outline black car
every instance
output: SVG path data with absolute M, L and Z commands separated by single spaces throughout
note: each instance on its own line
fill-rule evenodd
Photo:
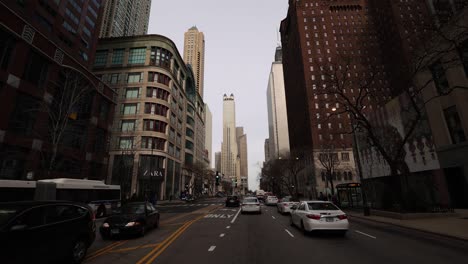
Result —
M 133 202 L 123 205 L 120 209 L 117 214 L 109 217 L 105 220 L 100 228 L 100 233 L 103 239 L 108 239 L 115 236 L 128 235 L 139 235 L 143 236 L 149 228 L 157 228 L 159 225 L 160 214 L 150 202 Z
M 226 199 L 226 207 L 232 207 L 230 206 L 239 207 L 240 205 L 240 201 L 238 197 L 236 196 L 228 196 Z
M 85 257 L 89 246 L 94 242 L 96 230 L 95 226 L 94 215 L 90 207 L 84 204 L 62 201 L 28 201 L 22 202 L 0 203 L 0 239 L 2 263 L 81 263 Z

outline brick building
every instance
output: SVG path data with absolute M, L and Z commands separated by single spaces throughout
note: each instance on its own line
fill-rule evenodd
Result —
M 63 177 L 74 178 L 105 179 L 108 158 L 107 144 L 114 106 L 113 99 L 115 93 L 89 71 L 89 62 L 93 60 L 98 32 L 93 31 L 98 27 L 102 10 L 101 1 L 94 0 L 84 1 L 1 1 L 0 6 L 2 16 L 0 30 L 1 39 L 0 52 L 0 179 L 37 179 Z

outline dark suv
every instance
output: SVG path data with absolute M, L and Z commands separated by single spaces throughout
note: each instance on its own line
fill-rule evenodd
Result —
M 236 196 L 228 196 L 226 199 L 226 207 L 232 207 L 230 206 L 238 207 L 240 206 L 240 202 L 238 197 Z
M 94 215 L 90 207 L 83 204 L 71 202 L 54 201 L 46 202 L 32 201 L 25 202 L 0 203 L 0 243 L 5 253 L 2 253 L 2 262 L 9 263 L 81 263 L 85 257 L 88 248 L 93 242 L 95 238 L 95 229 Z

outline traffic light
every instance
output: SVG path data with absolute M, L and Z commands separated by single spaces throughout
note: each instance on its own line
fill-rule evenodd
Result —
M 216 186 L 220 185 L 219 184 L 219 180 L 220 178 L 219 173 L 220 172 L 216 171 Z

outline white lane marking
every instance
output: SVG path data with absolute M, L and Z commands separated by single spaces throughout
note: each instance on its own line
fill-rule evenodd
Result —
M 285 229 L 285 230 L 290 236 L 294 238 L 294 236 L 289 230 Z
M 376 237 L 365 233 L 357 230 L 355 230 L 355 232 L 363 235 L 371 238 L 376 239 Z
M 225 227 L 228 229 L 230 229 L 230 226 Z
M 224 237 L 225 235 L 223 232 L 221 235 L 220 233 L 220 237 Z
M 238 211 L 231 222 L 231 224 L 233 224 L 241 211 L 241 209 L 238 210 Z
M 273 216 L 272 217 L 273 219 L 277 219 Z
M 210 250 L 210 252 L 215 250 L 216 246 L 211 246 L 208 250 L 209 252 Z

